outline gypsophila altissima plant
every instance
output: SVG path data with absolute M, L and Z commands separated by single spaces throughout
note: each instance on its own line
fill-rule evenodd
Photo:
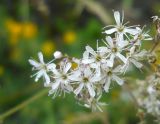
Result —
M 91 46 L 87 45 L 83 54 L 83 57 L 79 59 L 74 57 L 64 56 L 60 51 L 56 51 L 52 60 L 48 62 L 44 62 L 43 55 L 40 51 L 38 54 L 39 62 L 33 59 L 29 59 L 29 63 L 33 66 L 33 70 L 36 73 L 31 76 L 35 78 L 36 83 L 42 76 L 44 83 L 44 87 L 50 87 L 49 94 L 54 98 L 58 96 L 65 95 L 69 93 L 73 93 L 75 95 L 75 99 L 86 107 L 92 109 L 93 112 L 97 110 L 102 111 L 101 105 L 102 106 L 106 105 L 106 103 L 100 102 L 100 98 L 101 98 L 103 94 L 110 92 L 110 88 L 112 81 L 116 82 L 120 86 L 124 84 L 125 80 L 124 76 L 127 70 L 132 66 L 134 66 L 140 70 L 144 65 L 144 61 L 147 62 L 152 60 L 154 55 L 153 52 L 155 50 L 146 50 L 141 48 L 142 41 L 150 41 L 154 39 L 150 36 L 148 31 L 145 31 L 145 26 L 142 27 L 139 25 L 128 26 L 128 22 L 124 23 L 124 14 L 120 15 L 120 12 L 114 10 L 114 17 L 116 24 L 104 27 L 102 32 L 105 36 L 105 38 L 98 40 L 96 49 L 93 49 Z M 157 95 L 159 96 L 159 90 L 158 92 L 149 85 L 160 85 L 160 78 L 157 79 L 157 76 L 153 76 L 150 79 L 152 83 L 148 83 L 144 82 L 144 85 L 147 85 L 147 89 L 143 86 L 139 86 L 140 90 L 146 90 L 146 92 L 150 92 L 142 99 L 139 99 L 142 97 L 137 97 L 140 105 L 145 104 L 145 108 L 149 108 L 146 112 L 152 112 L 154 115 L 159 116 L 160 110 L 160 101 L 156 101 Z M 160 22 L 158 17 L 156 15 L 153 19 L 156 24 Z M 99 41 L 103 43 L 103 45 L 99 45 Z M 159 35 L 158 33 L 156 39 L 159 39 Z M 156 29 L 160 31 L 160 28 Z M 54 60 L 56 60 L 56 64 Z M 156 106 L 156 108 L 152 107 Z

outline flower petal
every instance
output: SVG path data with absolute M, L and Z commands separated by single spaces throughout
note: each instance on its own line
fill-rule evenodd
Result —
M 113 40 L 109 35 L 108 37 L 107 35 L 106 40 L 110 47 L 114 47 Z
M 135 29 L 127 28 L 125 28 L 124 31 L 125 33 L 129 33 L 130 34 L 135 35 L 139 33 L 140 32 Z
M 43 73 L 45 74 L 43 74 L 45 79 L 45 83 L 47 86 L 50 82 L 50 79 L 46 72 Z
M 47 65 L 47 69 L 52 70 L 56 68 L 56 65 L 54 63 L 50 63 L 52 64 Z
M 113 80 L 114 80 L 120 85 L 121 85 L 125 82 L 117 76 L 113 74 L 112 76 Z
M 71 67 L 72 66 L 71 63 L 67 63 L 65 66 L 63 71 L 65 72 L 63 73 L 67 73 L 68 71 Z
M 138 68 L 142 68 L 143 65 L 139 62 L 133 59 L 130 59 L 131 62 Z
M 109 88 L 111 83 L 111 79 L 112 78 L 108 77 L 106 82 L 104 86 L 104 88 L 105 92 L 109 92 Z
M 119 26 L 121 22 L 120 21 L 120 13 L 117 11 L 114 12 L 114 17 L 117 25 Z
M 44 70 L 40 70 L 37 74 L 35 80 L 36 83 L 43 74 L 44 74 Z
M 127 60 L 122 54 L 118 53 L 115 55 L 118 57 L 125 63 L 127 62 Z
M 93 85 L 92 87 L 90 83 L 87 83 L 86 86 L 88 90 L 91 97 L 94 97 L 95 96 L 95 92 L 93 88 Z
M 86 59 L 90 58 L 89 57 L 89 52 L 87 51 L 86 50 L 83 54 L 83 58 Z
M 40 66 L 40 65 L 41 64 L 36 61 L 29 59 L 29 63 L 32 65 L 36 68 Z
M 40 63 L 44 64 L 43 56 L 42 52 L 38 52 L 38 56 L 40 61 Z
M 107 60 L 107 64 L 109 67 L 113 67 L 115 55 L 113 54 L 112 53 L 109 60 Z
M 78 87 L 74 92 L 77 96 L 81 91 L 84 86 L 83 82 L 82 84 L 81 82 L 80 85 Z
M 54 90 L 58 88 L 60 84 L 60 80 L 57 80 L 56 82 L 52 84 L 52 90 Z
M 82 60 L 82 63 L 85 64 L 89 64 L 94 62 L 96 60 L 93 58 L 89 59 L 86 59 Z
M 116 28 L 113 28 L 103 31 L 107 34 L 111 34 L 117 31 L 117 29 Z
M 89 46 L 86 46 L 86 51 L 90 53 L 95 56 L 96 56 L 96 52 Z
M 91 76 L 92 72 L 90 68 L 91 67 L 88 67 L 84 69 L 84 76 L 87 77 Z

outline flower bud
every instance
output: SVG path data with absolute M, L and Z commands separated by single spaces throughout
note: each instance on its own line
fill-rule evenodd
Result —
M 62 58 L 63 55 L 62 54 L 60 51 L 55 51 L 53 55 L 54 55 L 55 59 L 59 59 Z

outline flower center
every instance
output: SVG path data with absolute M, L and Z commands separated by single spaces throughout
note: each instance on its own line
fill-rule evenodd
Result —
M 90 80 L 86 77 L 84 77 L 83 80 L 84 83 L 86 83 Z
M 40 67 L 40 69 L 42 69 L 47 70 L 47 66 L 44 64 L 43 63 Z
M 111 70 L 110 72 L 109 70 L 107 73 L 108 76 L 111 76 L 112 74 Z
M 97 55 L 96 57 L 96 61 L 100 61 L 102 59 L 101 56 Z
M 138 37 L 139 40 L 143 40 L 144 38 L 142 34 L 139 34 Z
M 112 48 L 112 52 L 115 53 L 118 51 L 117 48 L 113 47 L 115 48 Z
M 63 80 L 66 80 L 67 79 L 67 75 L 63 74 L 62 77 Z
M 120 26 L 118 29 L 118 32 L 123 32 L 124 28 L 124 26 Z

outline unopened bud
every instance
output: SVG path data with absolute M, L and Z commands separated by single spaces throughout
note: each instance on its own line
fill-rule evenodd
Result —
M 53 55 L 54 55 L 55 59 L 59 59 L 62 58 L 63 55 L 62 54 L 60 51 L 55 51 Z

